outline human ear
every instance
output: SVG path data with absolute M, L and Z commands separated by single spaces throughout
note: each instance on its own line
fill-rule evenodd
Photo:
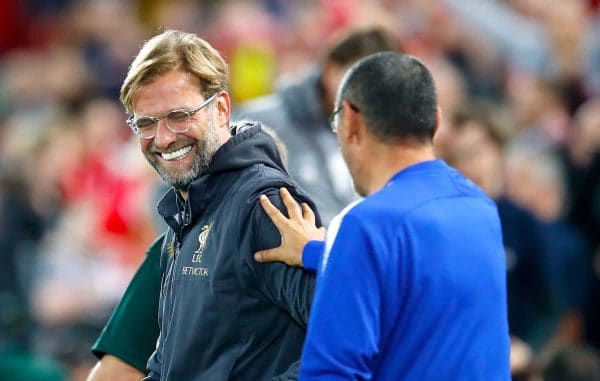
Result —
M 229 124 L 231 109 L 231 103 L 230 98 L 228 92 L 224 91 L 217 96 L 215 101 L 216 105 L 217 118 L 219 127 L 224 127 L 229 130 Z
M 436 111 L 436 120 L 434 129 L 434 133 L 433 135 L 435 136 L 439 130 L 440 127 L 442 122 L 442 111 L 440 107 L 441 106 L 437 106 Z
M 353 143 L 360 143 L 363 137 L 364 133 L 363 129 L 365 128 L 363 121 L 360 117 L 360 114 L 355 107 L 351 105 L 348 101 L 343 101 L 343 113 L 342 118 L 345 125 L 344 132 L 346 138 L 348 142 Z

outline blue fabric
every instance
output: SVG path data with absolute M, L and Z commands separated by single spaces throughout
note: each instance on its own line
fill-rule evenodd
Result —
M 506 304 L 506 273 L 500 223 L 495 205 L 470 181 L 441 161 L 418 163 L 396 174 L 384 188 L 360 202 L 339 216 L 339 228 L 328 229 L 301 363 L 300 380 L 509 380 L 509 341 Z
M 321 260 L 321 257 L 325 246 L 323 241 L 309 241 L 303 249 L 302 257 L 303 267 L 307 270 L 314 271 L 318 271 Z

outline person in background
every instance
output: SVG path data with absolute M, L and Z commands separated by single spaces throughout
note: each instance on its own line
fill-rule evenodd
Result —
M 502 225 L 503 242 L 507 265 L 508 313 L 511 335 L 516 336 L 537 350 L 548 337 L 548 328 L 544 317 L 551 313 L 551 300 L 548 277 L 544 269 L 544 243 L 540 233 L 540 223 L 533 214 L 506 197 L 503 159 L 505 145 L 512 133 L 510 121 L 505 119 L 500 109 L 491 108 L 486 105 L 474 105 L 454 115 L 452 124 L 454 133 L 452 147 L 445 157 L 448 162 L 481 187 L 489 197 L 495 200 Z
M 320 63 L 306 71 L 303 76 L 293 81 L 284 81 L 274 94 L 252 100 L 241 105 L 236 112 L 236 117 L 260 121 L 274 130 L 289 150 L 289 172 L 314 200 L 326 224 L 344 207 L 358 197 L 352 188 L 352 183 L 337 146 L 335 135 L 330 130 L 327 118 L 333 107 L 336 90 L 345 71 L 358 60 L 370 54 L 383 51 L 400 51 L 400 44 L 392 33 L 380 27 L 369 27 L 350 31 L 334 40 L 324 53 Z
M 513 144 L 505 148 L 512 134 L 512 122 L 504 109 L 486 104 L 475 104 L 454 115 L 452 126 L 454 135 L 452 146 L 445 157 L 450 163 L 483 188 L 490 197 L 496 201 L 503 230 L 503 239 L 507 262 L 508 307 L 509 325 L 512 337 L 513 377 L 517 379 L 525 378 L 535 370 L 549 349 L 580 340 L 582 332 L 581 312 L 589 289 L 589 270 L 586 265 L 585 245 L 577 231 L 565 221 L 562 214 L 564 202 L 560 166 L 551 157 L 533 152 L 541 149 L 533 149 L 530 144 Z
M 592 251 L 583 234 L 571 223 L 566 218 L 566 192 L 564 170 L 556 154 L 551 151 L 514 141 L 506 152 L 506 195 L 532 212 L 539 222 L 540 233 L 544 246 L 542 263 L 547 277 L 552 308 L 547 314 L 538 317 L 539 321 L 547 321 L 548 329 L 541 351 L 567 344 L 578 344 L 583 340 L 584 326 L 584 309 L 590 295 L 592 279 Z
M 571 139 L 562 154 L 563 163 L 567 168 L 568 185 L 571 202 L 568 213 L 568 219 L 584 233 L 591 248 L 594 256 L 594 276 L 592 289 L 586 310 L 586 328 L 585 332 L 587 341 L 594 346 L 596 350 L 600 350 L 600 327 L 597 323 L 600 319 L 600 267 L 600 208 L 600 97 L 591 99 L 578 108 L 574 120 Z

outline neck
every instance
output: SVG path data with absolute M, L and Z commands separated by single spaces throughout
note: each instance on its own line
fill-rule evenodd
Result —
M 388 181 L 397 173 L 408 167 L 419 163 L 436 159 L 432 144 L 413 145 L 401 144 L 391 145 L 379 144 L 373 147 L 371 159 L 365 161 L 366 186 L 367 196 L 383 188 Z

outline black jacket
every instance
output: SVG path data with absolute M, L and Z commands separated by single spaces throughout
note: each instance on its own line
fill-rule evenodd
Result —
M 287 175 L 274 142 L 257 124 L 235 135 L 217 151 L 207 173 L 190 184 L 187 202 L 183 202 L 174 190 L 169 191 L 158 204 L 159 212 L 171 228 L 162 253 L 163 277 L 159 311 L 160 336 L 157 349 L 149 360 L 150 380 L 269 380 L 284 373 L 281 379 L 294 379 L 297 367 L 291 365 L 300 359 L 315 277 L 299 268 L 288 267 L 280 263 L 260 264 L 253 260 L 253 253 L 259 250 L 279 246 L 280 235 L 258 203 L 260 194 L 267 194 L 280 209 L 284 209 L 278 193 L 278 187 L 287 186 L 297 198 L 310 203 Z

